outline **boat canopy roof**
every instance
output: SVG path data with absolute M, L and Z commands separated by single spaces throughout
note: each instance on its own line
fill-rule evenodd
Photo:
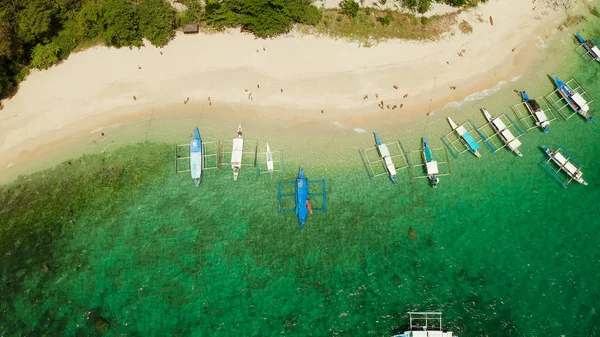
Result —
M 510 130 L 506 129 L 502 131 L 501 132 L 502 136 L 503 135 L 507 142 L 510 142 L 516 139 Z
M 537 120 L 541 123 L 547 121 L 548 119 L 546 115 L 543 110 L 537 110 L 539 111 L 535 111 L 534 114 Z
M 426 163 L 426 167 L 428 175 L 429 174 L 439 174 L 438 164 L 437 161 L 431 161 Z
M 492 121 L 492 122 L 497 128 L 498 130 L 502 130 L 506 129 L 506 126 L 500 118 L 497 118 Z
M 574 102 L 583 110 L 587 112 L 589 109 L 589 108 L 586 101 L 579 93 L 576 93 L 571 96 L 571 97 Z
M 377 146 L 379 151 L 382 158 L 389 157 L 390 155 L 389 149 L 388 148 L 386 144 L 382 144 Z
M 433 157 L 431 149 L 428 147 L 426 147 L 423 149 L 426 161 L 427 162 L 431 162 L 433 159 Z

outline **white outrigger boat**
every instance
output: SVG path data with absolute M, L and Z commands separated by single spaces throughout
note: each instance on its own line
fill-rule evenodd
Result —
M 232 142 L 233 142 L 231 158 L 231 166 L 233 170 L 233 174 L 234 180 L 238 179 L 239 172 L 242 166 L 243 143 L 242 130 L 242 126 L 239 124 L 236 138 L 234 138 Z
M 489 112 L 485 108 L 481 108 L 482 111 L 486 119 L 490 124 L 496 133 L 505 145 L 512 151 L 520 157 L 524 156 L 518 149 L 521 143 L 512 133 L 506 126 L 503 121 L 499 118 L 493 118 Z
M 273 177 L 274 165 L 274 163 L 273 156 L 268 143 L 266 145 L 266 160 L 267 170 L 271 177 Z
M 397 174 L 396 169 L 391 157 L 389 150 L 386 144 L 382 143 L 382 142 L 377 133 L 374 133 L 376 141 L 376 145 L 379 153 L 389 174 L 391 180 L 395 183 L 397 183 Z
M 457 135 L 461 141 L 467 148 L 472 154 L 481 159 L 481 155 L 478 150 L 479 149 L 479 145 L 465 128 L 464 126 L 460 126 L 455 123 L 449 116 L 447 119 L 450 125 L 453 130 Z
M 433 188 L 437 188 L 437 184 L 439 183 L 439 179 L 438 175 L 439 173 L 438 162 L 433 157 L 433 153 L 431 148 L 426 138 L 422 136 L 423 148 L 423 158 L 425 165 L 427 175 Z
M 570 178 L 567 183 L 562 182 L 556 175 L 557 172 L 553 172 L 546 166 L 544 166 L 551 175 L 556 179 L 565 187 L 567 187 L 567 184 L 572 180 L 577 182 L 586 186 L 589 184 L 583 180 L 582 175 L 581 167 L 574 157 L 568 153 L 565 149 L 561 147 L 557 150 L 552 150 L 545 146 L 542 147 L 548 158 L 548 162 L 552 161 L 559 167 L 559 171 L 561 170 L 565 172 Z M 560 152 L 565 152 L 568 158 L 564 155 Z M 578 164 L 579 167 L 576 166 L 572 163 Z
M 521 91 L 520 93 L 522 97 L 524 103 L 526 107 L 532 116 L 533 119 L 536 126 L 540 127 L 544 132 L 549 132 L 549 126 L 550 122 L 544 111 L 540 106 L 535 99 L 530 98 L 525 91 Z

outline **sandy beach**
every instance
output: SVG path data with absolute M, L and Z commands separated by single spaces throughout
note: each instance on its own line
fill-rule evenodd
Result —
M 369 48 L 361 47 L 356 43 L 294 33 L 272 39 L 264 40 L 233 30 L 218 34 L 179 35 L 164 48 L 146 47 L 138 49 L 96 47 L 70 56 L 66 61 L 45 71 L 34 71 L 20 86 L 18 93 L 10 99 L 3 101 L 4 109 L 0 113 L 0 174 L 39 156 L 41 147 L 66 141 L 76 142 L 79 136 L 116 123 L 134 120 L 155 113 L 167 114 L 171 111 L 202 115 L 226 121 L 240 117 L 230 109 L 244 111 L 253 116 L 268 114 L 271 123 L 311 120 L 340 121 L 352 127 L 363 127 L 373 123 L 389 126 L 422 116 L 453 101 L 460 101 L 472 93 L 486 89 L 520 74 L 540 57 L 539 45 L 552 36 L 562 19 L 561 15 L 539 4 L 534 7 L 529 1 L 513 0 L 492 0 L 479 7 L 458 13 L 458 22 L 465 20 L 473 26 L 472 34 L 462 34 L 457 27 L 439 41 L 422 42 L 406 41 L 388 41 Z

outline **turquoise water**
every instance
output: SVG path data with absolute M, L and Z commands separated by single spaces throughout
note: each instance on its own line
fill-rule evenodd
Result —
M 20 179 L 0 192 L 0 228 L 2 261 L 0 291 L 0 336 L 272 336 L 387 336 L 407 326 L 407 311 L 442 310 L 445 326 L 460 336 L 590 336 L 600 335 L 598 272 L 600 253 L 599 217 L 595 203 L 600 199 L 599 126 L 575 116 L 567 122 L 555 120 L 548 135 L 532 129 L 522 140 L 523 159 L 503 149 L 494 155 L 482 147 L 482 160 L 466 153 L 451 161 L 453 177 L 442 177 L 438 190 L 431 189 L 426 180 L 410 181 L 407 173 L 401 170 L 398 186 L 383 177 L 370 182 L 356 150 L 373 145 L 372 135 L 364 134 L 345 141 L 343 130 L 334 136 L 320 135 L 310 141 L 328 146 L 292 147 L 293 140 L 280 136 L 287 152 L 286 171 L 273 178 L 258 177 L 251 168 L 243 168 L 239 182 L 232 182 L 230 169 L 207 171 L 201 187 L 196 189 L 188 175 L 174 175 L 174 147 L 172 143 L 146 142 L 72 160 L 54 168 Z M 293 214 L 277 215 L 277 180 L 293 180 L 301 163 L 310 179 L 327 179 L 328 213 L 310 216 L 305 230 L 300 230 Z M 418 148 L 421 135 L 427 135 L 435 148 L 442 145 L 439 137 L 449 131 L 443 117 L 447 114 L 483 124 L 478 101 L 464 104 L 458 113 L 448 109 L 408 130 L 382 133 L 385 142 L 400 138 L 411 151 Z M 539 165 L 545 160 L 539 146 L 565 146 L 583 163 L 587 187 L 574 183 L 564 190 Z M 496 113 L 518 102 L 511 90 L 524 87 L 535 97 L 552 91 L 545 64 L 484 102 Z M 581 58 L 571 58 L 557 74 L 564 77 L 574 76 L 594 95 L 600 93 L 599 64 L 586 65 Z M 591 110 L 600 117 L 597 101 Z M 600 33 L 591 26 L 585 33 Z

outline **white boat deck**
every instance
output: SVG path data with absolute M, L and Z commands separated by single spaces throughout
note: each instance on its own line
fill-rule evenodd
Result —
M 439 174 L 439 170 L 437 161 L 429 161 L 431 162 L 427 162 L 426 165 L 427 173 L 430 175 L 435 174 Z
M 492 123 L 497 129 L 497 130 L 501 131 L 507 128 L 506 127 L 506 126 L 500 118 L 497 118 L 493 120 Z
M 457 131 L 458 135 L 462 136 L 467 133 L 468 133 L 464 126 L 463 127 L 462 125 L 457 128 L 456 129 L 456 133 Z
M 390 152 L 386 144 L 381 144 L 383 145 L 378 145 L 377 147 L 386 167 L 390 175 L 394 176 L 397 174 L 395 166 L 392 161 Z
M 575 93 L 575 94 L 571 96 L 572 100 L 580 107 L 582 111 L 587 112 L 589 109 L 589 107 L 586 101 L 579 93 Z
M 597 46 L 593 46 L 591 49 L 591 51 L 595 54 L 596 58 L 600 58 L 600 50 Z
M 432 331 L 410 331 L 410 335 L 408 336 L 415 337 L 451 337 L 453 336 L 452 332 Z
M 578 173 L 582 173 L 559 152 L 554 152 L 553 156 L 552 157 L 555 162 L 572 177 L 577 177 Z
M 236 167 L 240 168 L 242 165 L 243 143 L 243 138 L 237 138 L 233 139 L 233 145 L 232 149 L 231 162 L 232 168 L 236 168 Z
M 537 110 L 539 111 L 535 111 L 534 114 L 536 118 L 539 122 L 541 124 L 547 121 L 548 121 L 548 119 L 546 115 L 543 110 Z

